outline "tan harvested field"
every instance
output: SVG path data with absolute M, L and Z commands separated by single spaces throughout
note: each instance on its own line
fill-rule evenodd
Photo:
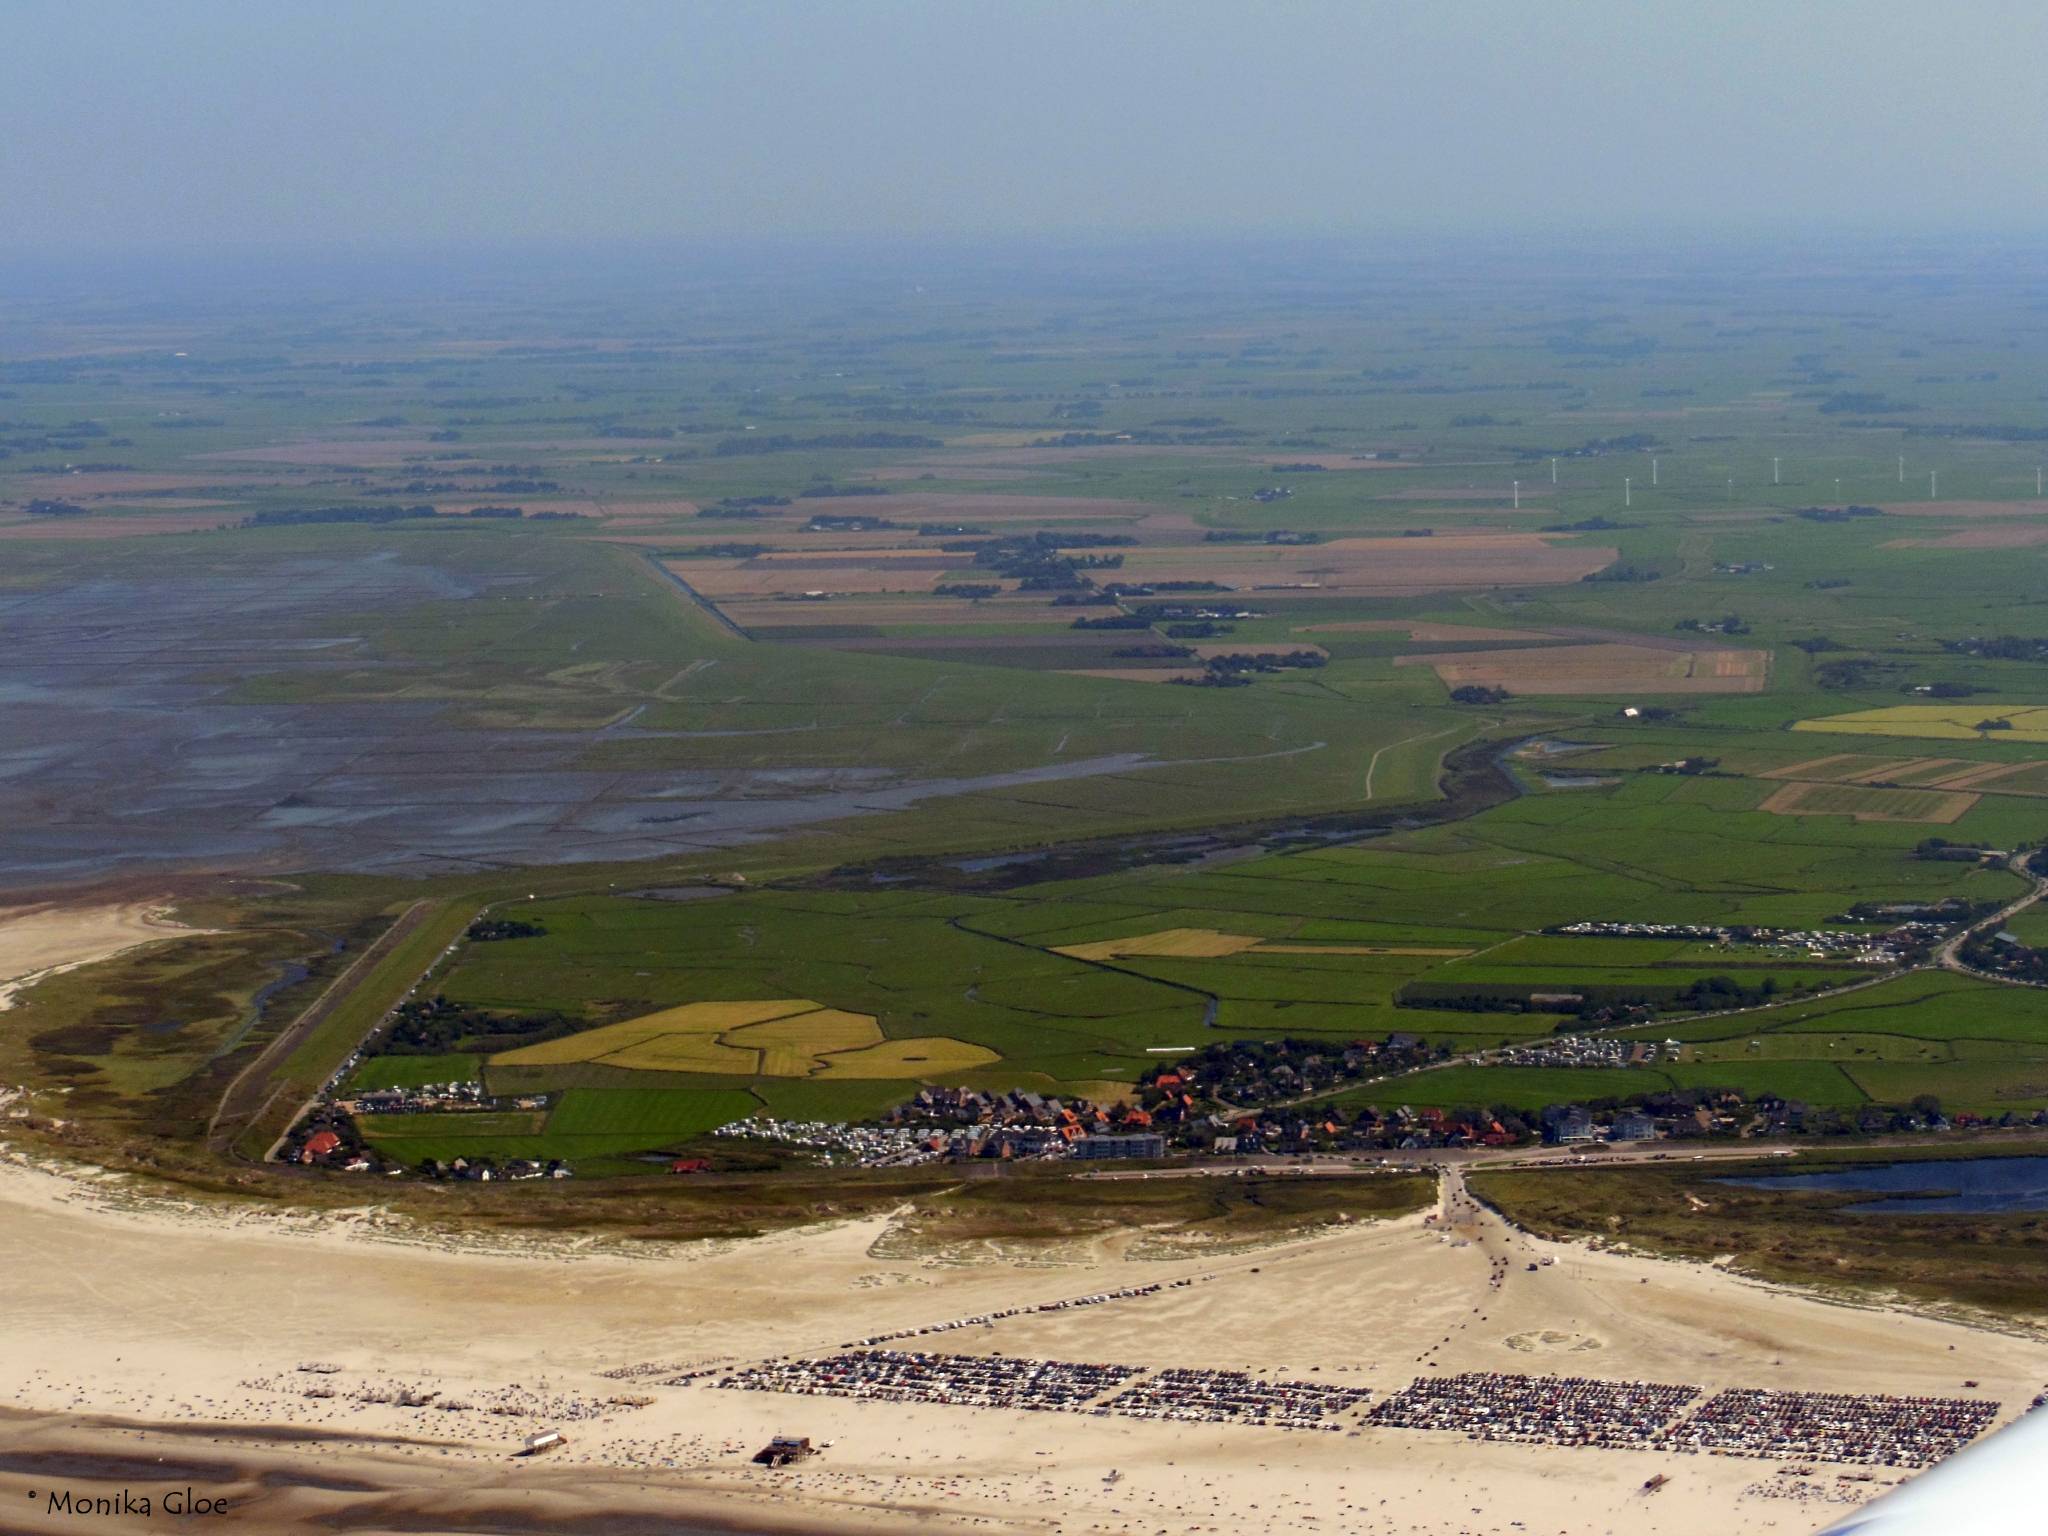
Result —
M 207 531 L 240 521 L 240 513 L 226 506 L 210 511 L 125 513 L 97 512 L 81 517 L 29 517 L 0 524 L 0 538 L 17 540 L 50 539 L 73 541 L 93 541 Z
M 2048 524 L 2019 524 L 2007 523 L 1988 527 L 1972 528 L 1937 537 L 1892 539 L 1882 544 L 1880 548 L 1983 549 L 2032 547 L 2048 542 Z
M 1056 947 L 1054 952 L 1085 960 L 1101 960 L 1139 956 L 1190 958 L 1218 958 L 1251 949 L 1261 943 L 1258 937 L 1208 929 L 1176 928 L 1142 935 Z
M 1858 822 L 1952 824 L 1979 802 L 1978 794 L 1924 789 L 1888 789 L 1841 783 L 1813 783 L 1795 782 L 1783 784 L 1766 797 L 1758 808 L 1771 814 L 1791 816 L 1820 815 L 1849 817 Z
M 1873 765 L 1893 761 L 1888 759 L 1876 759 L 1860 754 L 1832 754 L 1761 772 L 1756 777 L 1768 779 L 1794 779 L 1821 782 L 1830 782 L 1848 778 L 1866 770 Z
M 1019 1307 L 1016 1315 L 897 1347 L 1134 1365 L 1215 1367 L 1368 1389 L 1375 1403 L 1419 1376 L 1462 1371 L 1546 1372 L 1698 1386 L 1988 1397 L 2009 1422 L 2048 1378 L 2048 1344 L 1872 1305 L 1834 1306 L 1700 1265 L 1533 1240 L 1451 1192 L 1434 1217 L 1345 1224 L 1244 1254 L 1205 1245 L 1140 1259 L 1145 1232 L 1117 1232 L 1050 1254 L 997 1243 L 939 1262 L 896 1217 L 845 1218 L 769 1237 L 713 1243 L 608 1245 L 535 1234 L 490 1251 L 355 1213 L 327 1219 L 155 1204 L 104 1179 L 95 1185 L 0 1164 L 0 1239 L 12 1259 L 0 1347 L 13 1412 L 0 1421 L 0 1494 L 24 1531 L 58 1530 L 25 1493 L 161 1460 L 166 1485 L 196 1458 L 203 1492 L 233 1491 L 221 1530 L 604 1531 L 745 1525 L 828 1533 L 918 1530 L 937 1536 L 1045 1536 L 1048 1531 L 1189 1535 L 1289 1529 L 1382 1536 L 1628 1532 L 1640 1536 L 1809 1531 L 1846 1512 L 1844 1504 L 1788 1497 L 1772 1461 L 1469 1440 L 1348 1420 L 1346 1434 L 781 1394 L 666 1383 L 680 1370 L 831 1353 L 850 1339 Z M 771 1473 L 748 1459 L 774 1433 L 808 1434 L 831 1448 L 799 1467 Z M 511 1454 L 565 1398 L 584 1404 L 554 1456 L 516 1461 Z M 1123 1286 L 1186 1280 L 1149 1295 L 1042 1312 L 1038 1307 Z M 1824 1462 L 1807 1481 L 1869 1499 L 1900 1476 L 1844 1485 Z M 390 1386 L 436 1394 L 433 1407 L 401 1407 Z
M 1392 946 L 1334 943 L 1298 943 L 1206 929 L 1178 928 L 1142 935 L 1056 947 L 1054 952 L 1092 961 L 1144 956 L 1182 958 L 1221 958 L 1240 953 L 1386 955 L 1456 958 L 1471 954 L 1470 949 L 1426 946 Z
M 723 1037 L 736 1046 L 762 1049 L 787 1048 L 817 1055 L 856 1050 L 882 1042 L 881 1033 L 873 1016 L 829 1008 L 741 1027 Z
M 2045 765 L 2029 763 L 1989 763 L 1949 757 L 1886 758 L 1860 754 L 1835 754 L 1774 768 L 1755 775 L 1764 779 L 1869 785 L 1886 783 L 1918 788 L 1949 789 L 1974 788 Z
M 1983 706 L 1944 704 L 1911 704 L 1817 717 L 1793 722 L 1791 729 L 1802 732 L 1938 740 L 1988 740 L 1994 735 L 2001 746 L 2048 744 L 2048 705 L 1995 706 L 1994 715 L 2006 725 L 1992 733 L 1978 728 L 1987 711 Z
M 588 1059 L 609 1066 L 653 1073 L 684 1073 L 750 1077 L 763 1073 L 762 1049 L 735 1047 L 708 1036 L 676 1032 L 653 1035 Z M 494 1061 L 512 1065 L 506 1057 Z
M 1422 654 L 1397 658 L 1396 666 L 1430 665 L 1447 686 L 1476 685 L 1507 688 L 1510 692 L 1538 695 L 1701 694 L 1761 692 L 1768 679 L 1770 652 L 1759 650 L 1724 650 L 1674 651 L 1655 646 L 1617 643 L 1595 643 L 1507 651 Z
M 2004 781 L 2043 767 L 2041 763 L 2020 763 L 2016 764 L 1977 764 L 1939 778 L 1921 780 L 1925 786 L 1949 789 L 1989 789 L 1995 792 L 2007 792 Z
M 84 472 L 25 477 L 14 483 L 14 489 L 23 499 L 44 498 L 81 502 L 110 497 L 149 495 L 153 500 L 157 493 L 189 491 L 215 493 L 248 485 L 271 485 L 288 483 L 283 476 L 234 476 L 234 487 L 224 485 L 221 471 L 204 475 L 115 470 L 97 470 Z
M 1871 782 L 1878 777 L 1913 786 L 1953 787 L 1954 781 L 1971 779 L 1990 769 L 2004 769 L 2007 765 L 1990 765 L 1943 757 L 1930 757 L 1912 760 L 1882 773 L 1867 773 L 1859 778 L 1859 782 Z
M 749 1025 L 817 1010 L 822 1006 L 805 998 L 687 1004 L 577 1033 L 568 1037 L 502 1053 L 494 1060 L 507 1065 L 558 1065 L 593 1060 L 614 1051 L 665 1035 L 694 1035 L 708 1038 Z
M 886 1040 L 872 1015 L 821 1006 L 805 999 L 688 1004 L 493 1056 L 493 1066 L 563 1066 L 587 1062 L 652 1073 L 684 1073 L 739 1077 L 830 1077 L 852 1079 L 914 1078 L 993 1065 L 1002 1058 L 985 1048 L 939 1035 Z
M 891 1080 L 902 1079 L 930 1081 L 938 1077 L 994 1065 L 1002 1059 L 994 1050 L 941 1035 L 889 1040 L 865 1048 L 822 1055 L 822 1071 L 804 1074 L 829 1079 Z

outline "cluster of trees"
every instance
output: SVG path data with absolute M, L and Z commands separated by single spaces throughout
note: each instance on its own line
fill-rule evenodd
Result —
M 1712 632 L 1730 636 L 1747 634 L 1751 632 L 1750 626 L 1740 619 L 1739 615 L 1732 612 L 1716 620 L 1704 620 L 1688 617 L 1675 622 L 1674 628 L 1679 631 L 1690 632 Z
M 2039 984 L 2048 984 L 2048 952 L 2008 939 L 1989 934 L 1975 934 L 1966 939 L 1958 953 L 1963 963 L 1971 968 L 2016 980 Z
M 813 484 L 798 492 L 798 499 L 824 499 L 889 495 L 891 491 L 887 487 L 871 484 L 839 485 L 828 480 Z
M 791 498 L 772 494 L 724 497 L 719 501 L 700 508 L 696 514 L 699 518 L 722 519 L 751 519 L 760 517 L 765 509 L 792 505 Z
M 1327 665 L 1327 658 L 1321 651 L 1303 649 L 1280 653 L 1228 653 L 1209 657 L 1204 664 L 1211 672 L 1242 673 L 1270 673 L 1285 669 L 1317 669 Z
M 1146 643 L 1116 648 L 1112 653 L 1115 658 L 1144 659 L 1175 659 L 1186 658 L 1194 653 L 1191 647 L 1166 643 Z
M 1814 678 L 1819 686 L 1832 690 L 1858 690 L 1878 686 L 1888 678 L 1903 674 L 1906 669 L 1902 663 L 1859 656 L 1826 662 L 1815 669 Z
M 1466 684 L 1451 690 L 1450 697 L 1453 702 L 1471 705 L 1488 705 L 1506 702 L 1511 696 L 1507 688 L 1473 684 Z
M 1882 509 L 1872 506 L 1852 504 L 1844 507 L 1811 506 L 1796 509 L 1795 514 L 1799 518 L 1819 523 L 1834 523 L 1848 521 L 1852 519 L 1883 516 Z
M 1324 535 L 1312 532 L 1279 529 L 1266 531 L 1210 530 L 1204 534 L 1204 542 L 1228 544 L 1258 544 L 1280 546 L 1306 546 L 1320 544 Z M 1319 468 L 1323 466 L 1294 466 L 1298 468 Z
M 86 510 L 83 506 L 66 501 L 42 498 L 29 500 L 24 509 L 29 515 L 53 517 L 85 516 Z
M 1717 1011 L 1762 1005 L 1786 991 L 1796 994 L 1811 987 L 1803 982 L 1783 990 L 1776 978 L 1768 974 L 1754 981 L 1726 975 L 1704 976 L 1682 986 L 1632 983 L 1562 986 L 1535 1003 L 1527 984 L 1411 981 L 1396 993 L 1395 1006 L 1472 1012 L 1555 1013 L 1570 1015 L 1578 1022 L 1614 1022 L 1649 1018 L 1656 1010 Z
M 1950 652 L 1977 658 L 2036 662 L 2048 660 L 2048 638 L 2004 634 L 1991 637 L 1970 637 L 1942 642 L 1944 649 Z
M 471 924 L 466 931 L 466 937 L 473 942 L 493 942 L 543 936 L 548 932 L 542 924 L 515 919 L 483 919 Z
M 1618 522 L 1603 516 L 1596 515 L 1573 522 L 1544 525 L 1538 531 L 1550 533 L 1567 533 L 1626 530 L 1641 526 L 1635 524 Z
M 1602 569 L 1588 574 L 1581 579 L 1588 583 L 1606 583 L 1610 582 L 1637 583 L 1653 582 L 1661 579 L 1661 571 L 1653 567 L 1640 566 L 1625 560 L 1618 560 Z
M 495 1014 L 469 1005 L 455 1003 L 438 994 L 430 998 L 408 1000 L 398 1008 L 389 1027 L 373 1041 L 372 1054 L 409 1055 L 435 1055 L 475 1048 L 496 1052 L 556 1038 L 574 1032 L 575 1022 L 555 1012 L 518 1015 Z
M 974 566 L 1019 581 L 1019 591 L 1056 591 L 1092 588 L 1092 581 L 1080 573 L 1086 569 L 1117 569 L 1123 564 L 1123 555 L 1074 555 L 1066 552 L 1071 549 L 1127 546 L 1137 542 L 1131 537 L 1094 534 L 1058 534 L 1042 530 L 1031 533 L 942 545 L 942 549 L 972 554 Z
M 750 559 L 768 551 L 772 546 L 758 543 L 736 542 L 717 543 L 662 551 L 662 559 Z

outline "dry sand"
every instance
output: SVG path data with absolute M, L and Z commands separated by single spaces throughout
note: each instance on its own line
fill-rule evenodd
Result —
M 11 1007 L 17 994 L 44 979 L 152 943 L 203 932 L 172 921 L 160 898 L 86 907 L 51 904 L 0 908 L 0 1011 Z
M 1737 1528 L 1804 1532 L 1895 1479 L 1842 1484 L 1831 1467 L 1791 1480 L 1771 1461 L 1474 1443 L 1449 1435 L 1373 1429 L 1334 1433 L 850 1401 L 657 1384 L 680 1369 L 833 1349 L 854 1337 L 1130 1284 L 1193 1277 L 1184 1289 L 938 1334 L 909 1347 L 1250 1369 L 1394 1391 L 1419 1372 L 1483 1368 L 1692 1383 L 1959 1395 L 1967 1377 L 2016 1413 L 2048 1377 L 2048 1346 L 1936 1320 L 1840 1306 L 1765 1289 L 1708 1268 L 1536 1243 L 1462 1204 L 1455 1224 L 1412 1217 L 1255 1252 L 1138 1261 L 1123 1237 L 1057 1264 L 876 1256 L 918 1251 L 880 1219 L 630 1257 L 564 1238 L 503 1253 L 417 1240 L 366 1210 L 354 1221 L 175 1211 L 17 1162 L 0 1164 L 0 1242 L 10 1258 L 0 1357 L 0 1505 L 27 1530 L 66 1529 L 26 1489 L 150 1487 L 155 1468 L 231 1498 L 229 1523 L 255 1529 L 671 1531 L 753 1519 L 806 1529 L 1182 1534 L 1290 1527 L 1381 1533 L 1702 1536 Z M 818 1458 L 781 1473 L 751 1467 L 749 1456 L 773 1432 L 832 1442 Z M 513 1460 L 520 1438 L 560 1426 L 571 1443 L 545 1459 Z M 401 1406 L 358 1399 L 402 1385 L 470 1406 Z M 662 1368 L 633 1379 L 597 1374 L 639 1363 Z M 1640 1486 L 1658 1472 L 1672 1483 L 1654 1496 Z M 111 1519 L 96 1529 L 159 1530 Z

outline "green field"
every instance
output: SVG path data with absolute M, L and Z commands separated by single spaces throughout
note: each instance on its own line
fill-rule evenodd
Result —
M 356 1089 L 482 1075 L 497 1092 L 553 1095 L 548 1120 L 379 1125 L 394 1152 L 632 1158 L 750 1113 L 866 1117 L 934 1081 L 1091 1094 L 1220 1037 L 1374 1040 L 1401 1030 L 1462 1053 L 1573 1028 L 1555 994 L 1656 1007 L 1640 1039 L 1687 1041 L 1682 1059 L 1620 1073 L 1458 1066 L 1372 1089 L 1378 1102 L 1535 1104 L 1657 1087 L 1727 1086 L 1847 1109 L 1934 1094 L 1950 1107 L 2016 1114 L 2048 1102 L 2043 994 L 1920 974 L 1814 1000 L 1869 973 L 1799 951 L 1546 933 L 1576 921 L 1835 926 L 1853 903 L 2007 902 L 2025 889 L 2006 869 L 1918 856 L 1928 836 L 2004 851 L 2048 840 L 2048 664 L 2033 489 L 2045 319 L 2022 273 L 1912 289 L 1855 263 L 1830 285 L 1745 270 L 1739 282 L 1649 285 L 1609 264 L 1603 292 L 1515 266 L 1489 272 L 1486 303 L 1405 267 L 1232 292 L 1206 264 L 1173 259 L 1105 286 L 968 275 L 910 296 L 891 277 L 852 308 L 790 274 L 622 291 L 605 315 L 538 294 L 326 300 L 317 319 L 258 293 L 135 339 L 97 307 L 3 300 L 0 605 L 66 667 L 107 661 L 146 703 L 105 758 L 136 779 L 6 778 L 0 824 L 64 829 L 67 872 L 170 868 L 180 839 L 263 875 L 189 901 L 197 935 L 45 980 L 0 1029 L 0 1071 L 110 1157 L 178 1160 L 209 1138 L 253 1155 L 411 991 L 502 1015 L 560 1015 L 535 1048 L 370 1056 Z M 665 1009 L 791 998 L 876 1021 L 869 1037 L 618 1032 Z M 107 820 L 103 805 L 185 788 L 178 774 L 214 774 L 219 806 L 183 816 Z M 423 918 L 322 1011 L 305 1012 L 399 913 Z M 1684 1017 L 1718 983 L 1778 1001 L 1735 1018 Z M 482 911 L 534 921 L 545 936 L 464 942 Z M 1121 943 L 1177 930 L 1241 936 L 1257 946 Z M 1448 669 L 1483 658 L 1497 686 L 1455 696 Z M 1300 652 L 1313 664 L 1234 671 L 1221 658 Z M 57 854 L 25 843 L 16 883 L 34 887 Z M 1768 653 L 1768 666 L 1687 669 L 1720 650 Z M 333 728 L 347 752 L 273 767 Z M 62 680 L 23 674 L 24 697 L 64 702 Z M 2039 908 L 2014 933 L 2048 945 Z

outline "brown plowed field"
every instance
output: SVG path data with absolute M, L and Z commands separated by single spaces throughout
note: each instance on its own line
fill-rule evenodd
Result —
M 1967 529 L 1933 538 L 1902 538 L 1886 541 L 1881 548 L 1971 549 L 2031 547 L 2048 542 L 2048 525 L 2006 523 L 1998 525 Z
M 1759 808 L 1774 815 L 1844 815 L 1861 822 L 1952 824 L 1978 803 L 1979 795 L 1924 789 L 1881 789 L 1853 785 L 1794 782 L 1782 785 L 1763 800 Z

